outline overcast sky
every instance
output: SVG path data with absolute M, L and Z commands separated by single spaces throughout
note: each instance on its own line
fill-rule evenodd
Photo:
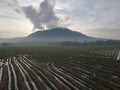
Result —
M 116 39 L 120 39 L 120 0 L 0 0 L 0 38 L 6 38 L 21 37 L 29 35 L 31 33 L 35 32 L 36 30 L 40 30 L 49 28 L 60 27 L 66 27 L 76 31 L 78 31 L 90 36 L 97 37 L 107 38 Z

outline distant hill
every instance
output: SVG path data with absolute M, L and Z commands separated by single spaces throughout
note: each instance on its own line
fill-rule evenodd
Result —
M 67 28 L 53 28 L 55 29 L 51 29 L 40 31 L 35 32 L 25 37 L 16 38 L 8 39 L 10 38 L 6 39 L 8 38 L 4 39 L 0 39 L 0 43 L 8 43 L 6 42 L 11 43 L 32 43 L 30 44 L 39 43 L 37 44 L 42 43 L 56 43 L 68 41 L 77 42 L 91 41 L 104 40 L 104 39 L 99 38 L 95 38 L 88 36 L 76 31 L 73 31 Z
M 24 39 L 24 41 L 31 42 L 56 42 L 71 41 L 80 41 L 81 42 L 87 40 L 88 41 L 93 40 L 97 40 L 97 38 L 93 38 L 88 36 L 76 31 L 73 31 L 67 28 L 53 28 L 55 29 L 51 29 L 42 31 L 38 31 L 34 33 L 31 34 Z
M 19 45 L 47 45 L 45 44 L 49 45 L 47 44 L 52 45 L 56 45 L 54 44 L 59 45 L 57 44 L 61 45 L 74 46 L 81 46 L 81 45 L 83 46 L 88 45 L 86 46 L 91 45 L 120 45 L 120 40 L 113 40 L 98 38 L 91 37 L 76 31 L 73 31 L 67 28 L 56 28 L 52 29 L 40 31 L 35 32 L 25 37 L 19 37 L 10 39 L 8 38 L 4 39 L 6 38 L 1 38 L 0 41 L 0 46 L 4 46 Z

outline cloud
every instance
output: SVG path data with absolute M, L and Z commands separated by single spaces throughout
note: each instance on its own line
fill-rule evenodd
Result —
M 56 4 L 55 0 L 44 0 L 40 3 L 38 8 L 37 9 L 31 5 L 23 6 L 18 5 L 18 2 L 15 0 L 13 0 L 13 4 L 17 6 L 14 6 L 18 8 L 15 8 L 15 11 L 18 13 L 24 12 L 25 16 L 31 21 L 34 27 L 33 26 L 33 30 L 38 29 L 45 30 L 43 29 L 49 28 L 47 29 L 58 27 L 67 27 L 74 23 L 74 25 L 77 21 L 76 16 L 70 15 L 65 12 L 63 12 L 63 10 L 66 6 L 66 5 L 62 4 L 64 5 L 60 7 L 63 7 L 62 11 L 59 14 L 58 8 L 60 8 L 56 6 Z M 67 5 L 67 9 L 66 11 L 69 12 L 69 3 Z M 64 2 L 68 2 L 69 1 L 66 1 Z M 55 8 L 55 12 L 54 10 Z
M 61 25 L 59 26 L 65 27 L 69 27 L 70 25 L 77 24 L 77 17 L 73 16 L 74 15 L 64 14 L 57 14 L 57 15 L 60 19 L 59 24 Z
M 45 0 L 39 4 L 39 8 L 37 9 L 36 10 L 33 6 L 29 5 L 31 6 L 25 6 L 21 7 L 19 6 L 17 1 L 16 0 L 12 0 L 15 2 L 12 2 L 18 6 L 16 7 L 20 7 L 15 9 L 16 12 L 20 12 L 21 9 L 22 13 L 23 11 L 25 15 L 32 23 L 34 25 L 33 30 L 37 29 L 41 29 L 42 30 L 47 28 L 49 29 L 53 28 L 58 27 L 59 23 L 58 25 L 59 21 L 59 19 L 56 15 L 54 11 L 55 1 L 56 0 Z
M 32 21 L 33 26 L 33 30 L 38 29 L 42 30 L 48 28 L 48 29 L 58 27 L 66 27 L 70 25 L 73 20 L 74 22 L 74 17 L 72 15 L 68 15 L 66 14 L 62 17 L 58 17 L 60 16 L 55 13 L 57 12 L 54 12 L 54 11 L 56 4 L 55 0 L 44 0 L 40 2 L 39 3 L 38 7 L 37 8 L 30 4 L 27 5 L 26 3 L 26 5 L 22 2 L 22 4 L 20 4 L 20 1 L 15 0 L 11 0 L 13 1 L 8 3 L 8 7 L 12 8 L 17 14 L 25 15 L 30 21 L 31 23 Z M 24 1 L 24 2 L 28 2 L 26 1 Z M 38 5 L 36 4 L 35 4 L 36 6 Z M 22 1 L 23 1 L 23 0 L 20 0 Z M 37 2 L 38 4 L 38 1 Z

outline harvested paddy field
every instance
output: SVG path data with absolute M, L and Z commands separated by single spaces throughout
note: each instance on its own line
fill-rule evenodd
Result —
M 84 47 L 79 47 L 53 46 L 43 46 L 45 47 L 40 46 L 36 46 L 22 47 L 17 46 L 15 47 L 0 47 L 0 90 L 120 90 L 120 47 L 118 46 L 101 47 L 97 46 L 91 47 L 90 46 Z

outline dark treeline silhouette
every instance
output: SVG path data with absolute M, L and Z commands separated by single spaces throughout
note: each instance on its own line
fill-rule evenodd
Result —
M 1 43 L 1 46 L 10 46 L 12 44 L 8 42 L 3 42 L 5 43 Z
M 72 46 L 80 46 L 78 45 L 82 46 L 87 45 L 85 46 L 94 45 L 120 45 L 120 40 L 106 40 L 102 41 L 103 40 L 99 41 L 86 41 L 82 42 L 74 41 L 65 41 L 61 43 L 61 45 Z

